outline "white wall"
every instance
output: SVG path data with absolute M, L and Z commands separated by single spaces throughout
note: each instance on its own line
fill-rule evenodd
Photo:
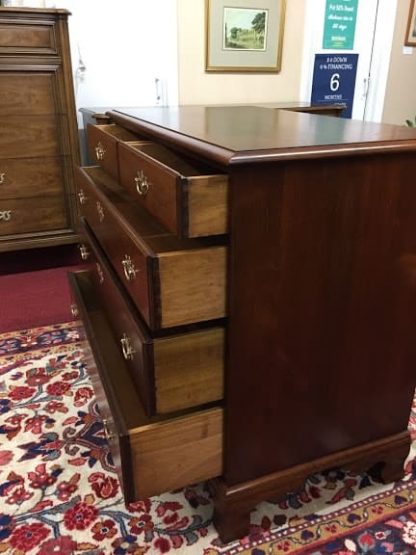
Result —
M 151 2 L 134 0 L 119 0 L 115 2 L 108 0 L 45 0 L 46 7 L 66 8 L 72 13 L 69 23 L 73 71 L 74 70 L 77 107 L 118 107 L 177 103 L 178 76 L 177 67 L 177 25 L 176 0 L 151 0 Z M 160 101 L 156 100 L 156 86 L 155 79 L 160 79 L 159 87 Z M 86 68 L 82 72 L 79 63 L 80 57 Z

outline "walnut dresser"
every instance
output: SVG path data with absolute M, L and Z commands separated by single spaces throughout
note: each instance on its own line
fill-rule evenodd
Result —
M 73 164 L 79 164 L 79 150 L 67 25 L 68 11 L 56 10 L 0 7 L 0 251 L 64 244 L 76 241 L 75 230 L 75 202 L 73 188 Z
M 414 130 L 262 107 L 196 107 L 127 109 L 108 111 L 109 123 L 88 127 L 90 153 L 98 165 L 79 169 L 76 181 L 83 257 L 91 263 L 86 271 L 70 274 L 74 303 L 84 324 L 86 353 L 109 442 L 128 502 L 209 478 L 215 500 L 214 521 L 224 542 L 247 533 L 250 513 L 256 504 L 299 487 L 310 473 L 342 464 L 357 471 L 381 464 L 383 480 L 400 479 L 411 442 L 407 425 L 416 382 L 416 185 L 416 134 Z

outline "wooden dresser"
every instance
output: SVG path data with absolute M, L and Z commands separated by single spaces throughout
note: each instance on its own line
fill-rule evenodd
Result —
M 215 500 L 214 520 L 224 542 L 247 534 L 250 512 L 258 502 L 278 496 L 299 487 L 308 475 L 340 464 L 359 471 L 383 462 L 382 477 L 387 481 L 401 478 L 410 443 L 407 425 L 416 382 L 416 186 L 416 132 L 405 127 L 387 126 L 261 107 L 196 107 L 135 109 L 108 112 L 111 123 L 88 127 L 90 151 L 98 166 L 80 169 L 76 179 L 84 257 L 91 262 L 88 271 L 70 274 L 75 305 L 85 326 L 88 363 L 109 441 L 127 501 L 143 498 L 210 478 Z
M 79 150 L 67 25 L 68 11 L 22 8 L 0 8 L 0 251 L 64 244 L 76 241 L 74 229 L 76 220 L 73 187 L 73 164 L 79 164 Z

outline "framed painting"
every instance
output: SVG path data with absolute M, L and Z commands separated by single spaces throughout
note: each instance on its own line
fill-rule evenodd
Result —
M 406 34 L 405 41 L 405 45 L 412 46 L 416 46 L 416 0 L 411 0 L 410 5 Z
M 279 72 L 281 67 L 285 6 L 285 0 L 206 0 L 206 71 L 219 72 Z

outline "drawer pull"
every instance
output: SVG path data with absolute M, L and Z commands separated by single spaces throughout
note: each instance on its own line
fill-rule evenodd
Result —
M 122 262 L 123 268 L 124 273 L 127 280 L 127 281 L 131 281 L 135 279 L 136 277 L 137 271 L 131 258 L 126 254 Z
M 70 308 L 72 316 L 75 318 L 77 318 L 79 316 L 79 312 L 78 308 L 76 304 L 71 304 Z
M 104 159 L 105 153 L 106 151 L 100 141 L 95 148 L 95 152 L 97 160 L 101 161 Z
M 0 185 L 4 183 L 5 183 L 6 179 L 6 172 L 0 172 Z
M 99 220 L 101 223 L 104 219 L 105 213 L 104 215 L 104 210 L 102 205 L 98 200 L 96 203 L 97 212 L 99 217 Z
M 83 245 L 79 245 L 79 248 L 82 260 L 87 260 L 90 254 L 87 247 L 86 246 L 82 244 Z
M 86 203 L 87 199 L 87 197 L 82 189 L 78 192 L 78 196 L 80 204 L 83 205 Z
M 136 185 L 136 189 L 139 195 L 145 196 L 148 192 L 150 187 L 150 183 L 142 170 L 141 170 L 137 172 L 137 176 L 133 179 Z
M 116 437 L 114 433 L 110 430 L 109 425 L 109 421 L 105 419 L 103 421 L 103 426 L 104 434 L 108 442 L 109 441 L 113 440 Z
M 12 218 L 12 212 L 11 210 L 8 210 L 4 211 L 0 211 L 0 220 L 6 221 L 10 221 Z
M 126 360 L 132 360 L 134 356 L 135 352 L 130 339 L 126 334 L 123 334 L 123 336 L 120 341 L 122 348 L 123 355 Z
M 96 266 L 96 267 L 99 279 L 99 283 L 102 284 L 104 281 L 104 276 L 103 271 L 99 263 L 97 261 Z

